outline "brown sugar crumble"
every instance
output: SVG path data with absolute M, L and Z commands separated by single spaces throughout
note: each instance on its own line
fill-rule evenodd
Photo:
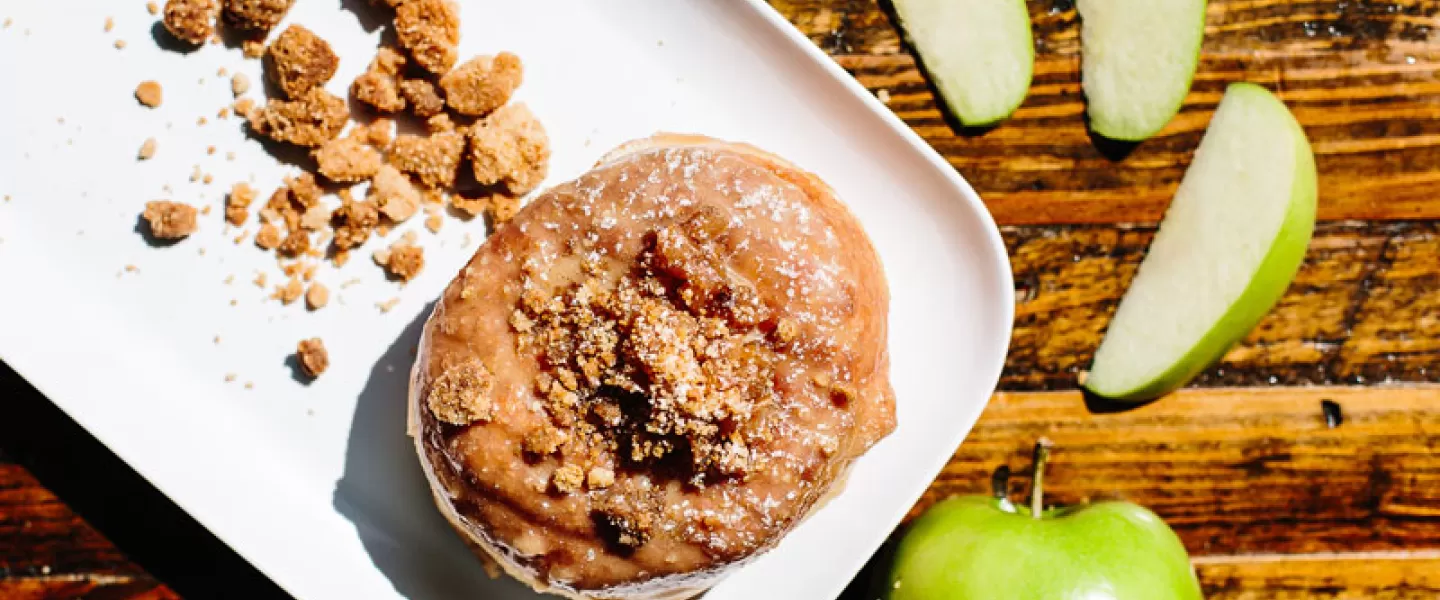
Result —
M 231 84 L 232 94 L 237 97 L 246 93 L 250 88 L 251 83 L 249 77 L 242 73 L 236 73 L 231 78 Z
M 445 93 L 446 101 L 451 108 L 464 115 L 483 116 L 506 104 L 523 79 L 523 68 L 519 57 L 506 51 L 494 56 L 477 56 L 462 64 L 440 78 L 440 85 Z
M 399 82 L 400 92 L 416 116 L 423 118 L 427 118 L 444 113 L 446 103 L 434 84 L 424 79 L 409 79 Z
M 248 58 L 261 58 L 265 53 L 266 48 L 262 40 L 249 39 L 242 42 L 242 54 Z
M 358 182 L 375 176 L 385 161 L 380 151 L 368 144 L 362 136 L 352 135 L 327 142 L 315 151 L 313 155 L 317 162 L 319 173 L 329 180 L 336 182 Z
M 294 0 L 224 0 L 222 15 L 226 24 L 239 30 L 263 33 L 278 25 L 293 4 Z
M 510 323 L 520 355 L 537 354 L 542 369 L 534 385 L 550 421 L 525 437 L 525 451 L 545 455 L 558 451 L 566 458 L 551 480 L 561 494 L 608 488 L 616 483 L 610 456 L 620 464 L 644 465 L 677 460 L 688 462 L 690 484 L 702 486 L 710 481 L 743 476 L 768 459 L 749 450 L 770 431 L 745 425 L 776 396 L 775 345 L 761 325 L 771 318 L 750 284 L 716 268 L 719 250 L 710 240 L 719 227 L 703 216 L 679 225 L 667 226 L 650 235 L 636 271 L 610 289 L 594 277 L 550 293 L 528 276 Z M 650 398 L 648 415 L 625 410 L 626 396 Z M 583 271 L 594 273 L 600 266 L 582 263 Z
M 264 107 L 250 113 L 247 117 L 252 128 L 260 135 L 279 141 L 307 147 L 317 147 L 338 136 L 349 118 L 349 112 L 344 100 L 333 95 L 320 88 L 313 88 L 295 101 L 272 100 Z
M 365 71 L 352 82 L 350 92 L 353 97 L 379 111 L 389 113 L 397 112 L 405 108 L 406 100 L 401 94 L 399 83 L 400 72 L 407 62 L 404 56 L 389 47 L 381 47 Z
M 372 202 L 385 217 L 397 224 L 409 219 L 419 210 L 422 200 L 422 194 L 409 178 L 393 166 L 387 164 L 380 167 L 371 181 L 371 186 L 367 199 Z
M 149 160 L 154 156 L 157 150 L 157 141 L 152 137 L 146 139 L 142 144 L 137 154 L 138 158 L 141 160 Z
M 399 170 L 414 176 L 426 187 L 448 187 L 454 184 L 465 148 L 465 138 L 461 133 L 451 131 L 435 133 L 429 136 L 407 135 L 398 135 L 391 146 L 388 158 L 390 164 Z
M 318 310 L 325 307 L 328 303 L 329 299 L 329 292 L 327 287 L 320 283 L 316 282 L 311 284 L 305 295 L 307 308 L 311 310 Z
M 397 7 L 394 22 L 396 34 L 401 45 L 407 49 L 418 65 L 433 73 L 444 73 L 452 67 L 457 59 L 460 36 L 459 8 L 451 0 L 406 0 Z
M 323 88 L 336 72 L 341 58 L 327 42 L 300 24 L 280 28 L 295 0 L 171 0 L 146 6 L 175 37 L 193 45 L 220 41 L 217 25 L 237 34 L 244 56 L 261 59 L 270 99 L 251 100 L 252 78 L 233 66 L 215 68 L 216 77 L 227 78 L 234 102 L 196 120 L 201 125 L 236 114 L 255 136 L 308 148 L 314 161 L 255 206 L 259 192 L 253 183 L 239 182 L 231 185 L 222 205 L 228 236 L 239 246 L 252 237 L 257 248 L 272 253 L 282 273 L 267 286 L 265 272 L 256 271 L 255 285 L 288 306 L 303 297 L 307 308 L 316 311 L 330 302 L 330 289 L 318 282 L 317 269 L 343 266 L 369 237 L 406 229 L 405 237 L 374 254 L 388 278 L 405 282 L 417 277 L 424 268 L 424 250 L 416 243 L 419 226 L 438 235 L 445 223 L 447 202 L 464 214 L 487 214 L 496 224 L 510 219 L 520 208 L 520 195 L 533 189 L 547 174 L 550 149 L 544 129 L 524 106 L 505 107 L 524 78 L 520 57 L 504 52 L 463 61 L 458 53 L 460 4 L 451 0 L 383 0 L 394 12 L 394 41 L 377 49 L 367 68 L 350 86 L 351 97 L 385 115 L 407 112 L 425 120 L 425 131 L 396 136 L 394 122 L 385 118 L 351 124 L 349 105 Z M 168 239 L 188 236 L 209 211 L 170 201 L 147 204 L 145 218 L 156 237 Z M 161 106 L 164 94 L 158 81 L 146 81 L 135 89 L 138 102 L 152 108 Z M 587 464 L 572 480 L 594 488 L 606 486 L 604 472 Z M 470 169 L 487 180 L 463 197 L 456 188 L 463 169 Z M 155 138 L 145 139 L 136 156 L 149 161 L 157 150 Z M 195 165 L 190 181 L 212 183 L 215 178 Z M 205 154 L 235 160 L 236 154 L 209 145 Z M 381 312 L 390 312 L 401 300 L 396 298 L 376 303 Z M 349 185 L 369 183 L 363 201 Z M 424 210 L 423 223 L 401 229 Z M 339 199 L 338 205 L 321 202 L 328 192 Z M 114 19 L 106 16 L 106 32 L 114 29 Z M 317 177 L 336 187 L 321 189 Z
M 277 286 L 271 296 L 271 298 L 279 300 L 283 305 L 289 305 L 302 296 L 304 292 L 304 287 L 299 278 L 291 276 L 284 285 Z
M 298 25 L 289 25 L 268 48 L 265 58 L 265 67 L 267 75 L 286 96 L 292 99 L 299 99 L 307 92 L 321 86 L 332 78 L 339 64 L 339 57 L 334 53 L 329 44 L 305 27 Z
M 502 107 L 480 122 L 472 130 L 470 159 L 476 180 L 483 185 L 504 184 L 512 194 L 523 195 L 538 186 L 548 172 L 550 149 L 548 137 L 543 126 L 522 102 Z
M 426 404 L 431 413 L 440 421 L 454 425 L 468 425 L 475 422 L 488 421 L 494 417 L 493 401 L 490 395 L 494 381 L 490 371 L 478 361 L 471 361 L 447 368 L 431 385 L 426 397 Z
M 309 338 L 298 343 L 296 355 L 298 363 L 305 375 L 311 378 L 315 378 L 322 374 L 329 366 L 329 360 L 328 353 L 324 346 L 323 341 L 319 338 Z
M 215 22 L 218 10 L 215 0 L 166 0 L 163 21 L 165 27 L 175 38 L 193 45 L 199 45 L 208 40 L 215 31 Z
M 147 107 L 154 108 L 161 106 L 163 99 L 163 89 L 158 82 L 151 80 L 140 82 L 135 91 L 135 97 L 141 104 Z
M 424 265 L 423 248 L 408 240 L 403 240 L 392 245 L 387 249 L 377 251 L 373 256 L 376 263 L 386 270 L 388 274 L 403 281 L 409 281 L 419 274 Z
M 142 215 L 148 224 L 151 235 L 159 239 L 171 240 L 185 238 L 194 232 L 197 228 L 197 210 L 192 206 L 182 203 L 167 201 L 148 201 Z

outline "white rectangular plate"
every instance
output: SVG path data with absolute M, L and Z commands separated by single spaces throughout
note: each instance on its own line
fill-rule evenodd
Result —
M 367 254 L 387 241 L 373 240 L 344 269 L 322 268 L 318 277 L 332 289 L 331 306 L 316 313 L 272 301 L 251 281 L 263 270 L 273 285 L 283 280 L 273 260 L 223 226 L 223 195 L 234 181 L 252 181 L 264 198 L 293 167 L 283 166 L 217 111 L 231 101 L 230 83 L 217 69 L 248 74 L 260 99 L 260 62 L 241 58 L 240 50 L 211 44 L 188 54 L 160 48 L 151 34 L 157 23 L 140 1 L 76 0 L 64 2 L 9 2 L 0 8 L 0 74 L 0 196 L 0 357 L 170 497 L 288 591 L 302 598 L 529 598 L 533 595 L 510 581 L 491 581 L 434 509 L 404 430 L 406 373 L 427 306 L 484 237 L 483 223 L 450 220 L 438 236 L 420 230 L 428 267 L 408 286 L 385 282 Z M 821 175 L 857 213 L 880 251 L 893 296 L 889 337 L 900 428 L 857 463 L 846 492 L 787 537 L 777 549 L 724 581 L 706 599 L 825 598 L 836 596 L 937 473 L 978 417 L 997 379 L 1009 337 L 1013 292 L 1003 244 L 977 196 L 937 154 L 763 3 L 722 0 L 529 0 L 464 2 L 462 57 L 508 49 L 524 58 L 527 78 L 519 96 L 543 119 L 554 145 L 551 183 L 579 175 L 611 146 L 659 131 L 693 132 L 757 144 Z M 286 20 L 314 29 L 343 56 L 339 74 L 327 87 L 339 95 L 368 62 L 380 37 L 366 0 L 301 0 Z M 134 230 L 145 201 L 165 198 L 213 207 L 197 234 L 168 248 L 150 247 Z M 331 351 L 332 369 L 311 386 L 298 384 L 285 361 L 301 338 L 321 336 Z M 144 109 L 132 97 L 136 84 L 149 78 L 164 85 L 164 106 Z M 135 152 L 149 136 L 159 142 L 156 158 L 139 163 Z M 381 314 L 375 303 L 399 297 L 396 309 Z M 197 164 L 215 183 L 189 180 Z

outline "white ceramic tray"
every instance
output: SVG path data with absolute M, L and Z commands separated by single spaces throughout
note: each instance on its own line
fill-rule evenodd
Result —
M 301 598 L 532 598 L 512 581 L 490 581 L 433 507 L 405 432 L 405 379 L 426 306 L 484 237 L 483 224 L 449 221 L 438 237 L 422 231 L 428 264 L 418 279 L 403 287 L 385 281 L 366 257 L 375 240 L 340 272 L 322 268 L 320 278 L 334 290 L 330 307 L 315 313 L 269 300 L 251 281 L 261 269 L 279 280 L 275 262 L 246 243 L 236 246 L 222 222 L 223 193 L 236 181 L 252 180 L 264 197 L 289 171 L 216 111 L 232 101 L 228 78 L 217 76 L 219 67 L 249 74 L 259 99 L 260 63 L 215 44 L 187 54 L 160 48 L 151 34 L 156 22 L 139 0 L 72 0 L 64 2 L 8 2 L 0 6 L 0 65 L 0 205 L 0 357 L 171 498 L 288 591 Z M 890 338 L 900 428 L 857 463 L 846 492 L 787 537 L 777 549 L 723 582 L 706 600 L 831 598 L 839 592 L 926 487 L 977 419 L 998 378 L 1011 327 L 1013 290 L 1003 244 L 978 197 L 939 156 L 771 9 L 757 0 L 465 1 L 462 56 L 511 49 L 526 62 L 526 81 L 519 95 L 543 119 L 555 147 L 551 183 L 580 174 L 608 148 L 664 129 L 755 143 L 821 175 L 858 214 L 882 255 L 893 297 Z M 381 34 L 365 0 L 301 0 L 286 20 L 314 29 L 344 57 L 330 90 L 341 94 L 367 63 Z M 165 197 L 215 207 L 196 235 L 169 248 L 151 248 L 134 230 L 144 202 Z M 285 360 L 301 337 L 324 338 L 334 366 L 308 388 L 294 381 Z M 148 78 L 163 83 L 165 104 L 151 111 L 133 101 L 134 86 Z M 155 159 L 138 163 L 135 153 L 147 136 L 159 141 Z M 195 164 L 216 182 L 189 182 Z M 375 303 L 399 297 L 396 309 L 382 315 Z M 354 276 L 366 283 L 342 288 Z

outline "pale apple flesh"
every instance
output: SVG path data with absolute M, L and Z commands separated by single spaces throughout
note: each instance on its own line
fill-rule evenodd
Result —
M 1314 227 L 1316 208 L 1316 173 L 1313 155 L 1302 128 L 1279 99 L 1254 84 L 1232 84 L 1227 90 L 1137 274 L 1123 298 L 1096 354 L 1084 387 L 1098 396 L 1123 401 L 1147 401 L 1183 386 L 1245 336 L 1280 299 L 1300 267 Z
M 1189 89 L 1197 67 L 1204 31 L 1206 1 L 1202 0 L 1077 0 L 1077 9 L 1081 19 L 1082 85 L 1088 103 L 1087 112 L 1092 130 L 1107 138 L 1125 141 L 1141 141 L 1156 134 L 1177 114 Z
M 894 6 L 908 39 L 919 54 L 922 64 L 952 113 L 966 126 L 990 125 L 1007 117 L 1022 103 L 1030 85 L 1033 69 L 1033 43 L 1028 10 L 1024 0 L 894 0 Z

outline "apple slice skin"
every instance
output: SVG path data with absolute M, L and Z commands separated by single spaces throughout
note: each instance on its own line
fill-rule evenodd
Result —
M 1178 113 L 1191 86 L 1197 68 L 1204 35 L 1206 0 L 1077 0 L 1076 7 L 1081 19 L 1082 51 L 1082 85 L 1088 101 L 1087 112 L 1091 130 L 1110 140 L 1137 142 L 1145 140 L 1159 132 Z M 1130 96 L 1133 89 L 1102 90 L 1097 88 L 1109 87 L 1134 69 L 1108 66 L 1115 60 L 1104 56 L 1100 47 L 1102 43 L 1095 39 L 1099 16 L 1094 11 L 1101 6 L 1119 4 L 1130 11 L 1156 9 L 1162 4 L 1183 5 L 1193 22 L 1192 36 L 1184 48 L 1184 80 L 1175 80 L 1155 111 L 1136 111 L 1134 105 L 1123 98 Z M 1136 60 L 1138 55 L 1130 49 L 1120 48 L 1121 59 Z M 1149 34 L 1144 29 L 1122 30 L 1122 34 Z
M 1314 229 L 1316 216 L 1317 174 L 1312 151 L 1302 128 L 1281 101 L 1263 87 L 1248 83 L 1235 83 L 1227 87 L 1226 96 L 1237 95 L 1259 102 L 1273 102 L 1285 115 L 1293 129 L 1296 148 L 1296 162 L 1291 203 L 1275 240 L 1262 260 L 1251 281 L 1221 317 L 1182 358 L 1171 367 L 1147 382 L 1126 388 L 1114 388 L 1104 377 L 1097 377 L 1099 361 L 1092 368 L 1092 373 L 1082 386 L 1088 391 L 1106 399 L 1128 402 L 1148 401 L 1180 388 L 1221 357 L 1260 322 L 1281 298 L 1300 268 Z
M 888 600 L 991 600 L 997 598 L 1020 600 L 1201 600 L 1202 592 L 1181 541 L 1163 521 L 1148 509 L 1126 502 L 1107 502 L 1048 510 L 1041 519 L 1001 509 L 998 499 L 980 496 L 963 496 L 941 501 L 913 522 L 896 545 L 888 577 L 881 579 L 877 595 Z
M 993 125 L 1006 118 L 1023 103 L 1033 77 L 1034 47 L 1028 8 L 1024 0 L 892 0 L 906 39 L 917 52 L 919 61 L 952 114 L 966 127 L 983 127 Z M 1006 48 L 986 44 L 982 52 L 970 52 L 958 57 L 945 50 L 934 32 L 921 33 L 921 28 L 932 28 L 951 23 L 951 17 L 976 8 L 998 12 L 997 16 L 1009 24 Z M 1019 73 L 982 73 L 981 64 L 988 60 L 986 55 L 1023 57 L 1015 63 Z M 968 35 L 955 26 L 949 35 Z M 985 91 L 994 92 L 999 99 L 986 97 Z M 958 21 L 960 26 L 972 26 L 968 21 Z M 961 39 L 960 44 L 980 42 Z M 955 38 L 947 38 L 946 42 L 954 43 Z

